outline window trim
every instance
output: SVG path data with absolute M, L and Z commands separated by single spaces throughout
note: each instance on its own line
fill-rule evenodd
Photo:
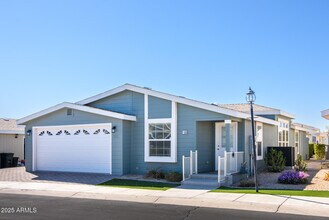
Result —
M 296 154 L 300 154 L 299 150 L 300 148 L 300 132 L 297 130 L 296 129 L 294 133 L 295 137 L 294 135 L 295 142 L 295 146 L 297 149 L 296 150 Z M 298 134 L 298 139 L 296 138 L 296 134 Z M 297 147 L 296 145 L 297 143 Z
M 264 158 L 264 128 L 263 123 L 257 122 L 256 123 L 256 144 L 255 142 L 256 148 L 256 156 L 257 160 L 263 160 Z M 257 127 L 260 126 L 261 126 L 261 141 L 258 141 L 257 138 L 258 138 L 257 135 Z M 260 142 L 261 142 L 261 156 L 258 156 L 258 148 L 257 143 Z
M 148 137 L 148 143 L 149 152 L 148 156 L 151 157 L 162 157 L 167 158 L 171 156 L 151 156 L 150 155 L 150 142 L 153 141 L 166 141 L 170 142 L 170 145 L 171 146 L 172 143 L 172 130 L 171 126 L 172 120 L 170 119 L 152 119 L 148 120 L 148 130 L 150 126 L 150 124 L 170 124 L 170 138 L 168 139 L 150 139 L 149 135 Z M 171 149 L 172 151 L 171 147 L 170 146 L 170 154 L 170 155 L 172 154 Z M 149 130 L 148 133 L 149 134 Z
M 148 115 L 149 110 L 148 101 L 148 95 L 144 93 L 144 162 L 151 162 L 172 163 L 176 163 L 177 161 L 177 103 L 172 101 L 171 104 L 171 118 L 167 118 L 149 119 L 149 113 Z M 148 156 L 150 155 L 149 132 L 149 124 L 152 123 L 171 123 L 171 155 L 170 157 L 166 156 Z
M 284 146 L 282 147 L 289 146 L 290 137 L 290 124 L 288 120 L 286 120 L 279 118 L 278 120 L 279 124 L 278 129 L 278 146 Z M 281 133 L 281 141 L 280 138 L 280 131 Z M 286 138 L 283 138 L 284 137 Z

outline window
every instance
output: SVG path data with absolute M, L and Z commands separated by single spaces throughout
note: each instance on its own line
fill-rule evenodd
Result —
M 73 109 L 67 109 L 67 116 L 72 116 L 73 114 Z
M 258 122 L 256 124 L 256 152 L 257 160 L 263 160 L 263 124 Z
M 284 119 L 280 119 L 278 120 L 280 124 L 279 123 L 278 134 L 278 142 L 279 146 L 289 146 L 289 121 L 283 120 Z
M 171 123 L 150 123 L 149 126 L 149 156 L 166 157 L 170 157 L 171 155 Z
M 171 104 L 171 118 L 149 118 L 149 114 L 148 95 L 144 93 L 144 162 L 174 163 L 178 162 L 177 161 L 177 103 L 172 101 Z
M 295 131 L 295 145 L 296 149 L 295 149 L 298 155 L 299 153 L 299 131 Z

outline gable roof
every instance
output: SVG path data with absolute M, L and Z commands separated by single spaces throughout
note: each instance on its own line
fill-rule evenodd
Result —
M 127 90 L 148 95 L 164 99 L 191 106 L 210 111 L 238 118 L 246 119 L 250 120 L 250 114 L 232 109 L 224 108 L 220 106 L 211 104 L 190 99 L 183 97 L 157 91 L 147 88 L 129 84 L 125 84 L 123 85 L 108 91 L 99 94 L 80 101 L 75 104 L 85 105 L 96 101 L 113 95 L 121 92 Z M 280 125 L 277 121 L 261 117 L 256 117 L 255 120 L 261 122 L 274 125 Z
M 329 109 L 321 111 L 321 116 L 324 118 L 329 120 Z
M 292 123 L 291 127 L 296 130 L 304 131 L 311 134 L 315 134 L 320 132 L 320 129 L 315 127 L 311 126 L 296 122 Z
M 62 103 L 54 106 L 41 111 L 28 116 L 18 120 L 16 124 L 24 124 L 24 123 L 34 119 L 53 112 L 59 110 L 59 109 L 68 108 L 72 109 L 86 112 L 105 116 L 119 119 L 123 120 L 136 121 L 136 116 L 133 116 L 115 112 L 100 109 L 91 107 L 89 106 L 84 106 L 67 102 Z
M 279 109 L 269 107 L 261 105 L 255 104 L 253 104 L 254 109 L 254 113 L 257 115 L 280 115 L 293 119 L 296 117 L 294 115 L 283 111 Z M 242 103 L 238 104 L 224 104 L 218 105 L 224 108 L 230 109 L 238 111 L 248 113 L 246 112 L 250 112 L 250 105 L 246 103 Z
M 24 126 L 20 126 L 16 124 L 16 119 L 8 119 L 0 118 L 0 134 L 24 134 Z

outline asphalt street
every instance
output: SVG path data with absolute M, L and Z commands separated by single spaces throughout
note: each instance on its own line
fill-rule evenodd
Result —
M 180 206 L 139 203 L 103 200 L 80 199 L 61 197 L 38 196 L 9 194 L 0 194 L 0 219 L 29 219 L 33 220 L 40 219 L 81 219 L 79 220 L 87 219 L 102 220 L 100 219 L 115 220 L 124 220 L 128 219 L 141 220 L 163 220 L 202 219 L 207 220 L 211 219 L 222 220 L 235 220 L 239 219 L 248 220 L 296 220 L 302 220 L 315 219 L 320 220 L 329 218 L 314 217 L 294 215 L 262 212 L 221 209 L 207 208 Z

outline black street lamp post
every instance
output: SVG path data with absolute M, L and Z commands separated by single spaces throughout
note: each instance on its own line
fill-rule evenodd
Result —
M 255 189 L 257 193 L 258 191 L 258 187 L 257 170 L 257 160 L 255 140 L 255 130 L 254 126 L 255 124 L 254 120 L 253 103 L 255 102 L 256 98 L 254 91 L 249 87 L 249 90 L 246 97 L 246 101 L 250 104 L 251 122 L 252 126 L 252 138 L 253 156 L 253 161 L 254 175 Z

